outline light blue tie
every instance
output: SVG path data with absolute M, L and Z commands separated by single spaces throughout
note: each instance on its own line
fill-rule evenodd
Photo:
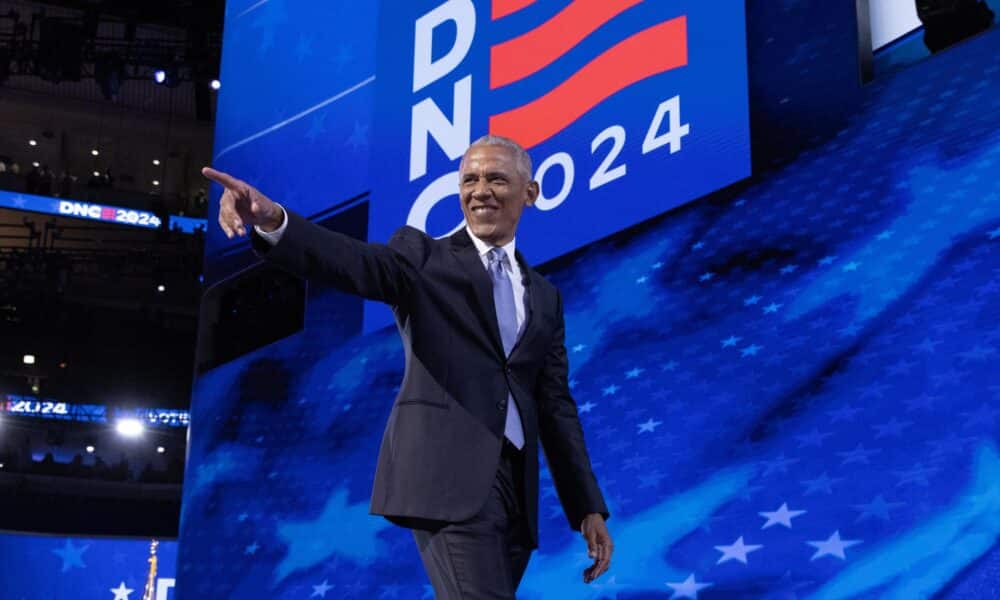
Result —
M 505 356 L 508 356 L 516 342 L 518 333 L 517 316 L 513 288 L 504 265 L 508 258 L 503 248 L 492 248 L 488 254 L 489 271 L 493 286 L 494 303 Z M 524 435 L 521 421 L 516 403 L 509 392 L 505 428 L 505 435 L 519 450 L 524 444 Z

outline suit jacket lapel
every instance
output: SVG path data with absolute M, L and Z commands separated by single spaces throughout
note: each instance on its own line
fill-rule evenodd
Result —
M 492 281 L 482 263 L 476 248 L 464 227 L 463 228 L 451 236 L 452 249 L 458 261 L 462 266 L 473 289 L 473 295 L 477 303 L 476 309 L 489 339 L 497 353 L 503 358 L 503 347 L 493 299 Z
M 531 334 L 537 326 L 541 313 L 541 296 L 539 291 L 538 284 L 535 280 L 538 276 L 529 266 L 520 251 L 516 250 L 515 255 L 522 272 L 525 291 L 525 323 L 517 343 L 512 351 L 512 355 L 528 342 Z

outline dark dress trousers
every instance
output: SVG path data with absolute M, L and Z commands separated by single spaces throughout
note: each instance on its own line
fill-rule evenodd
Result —
M 255 251 L 267 260 L 305 278 L 326 282 L 341 290 L 391 305 L 406 354 L 403 380 L 386 425 L 379 452 L 370 509 L 397 524 L 418 529 L 465 521 L 481 512 L 494 490 L 502 454 L 509 389 L 518 406 L 525 436 L 519 477 L 524 479 L 522 505 L 531 548 L 537 547 L 538 445 L 540 441 L 570 528 L 578 530 L 587 513 L 609 514 L 589 461 L 575 403 L 569 392 L 562 303 L 558 290 L 528 266 L 520 252 L 515 253 L 525 277 L 525 327 L 508 358 L 504 354 L 493 299 L 491 280 L 466 229 L 439 240 L 407 225 L 398 230 L 386 244 L 368 244 L 328 230 L 288 210 L 288 228 L 273 247 L 253 232 L 251 240 Z

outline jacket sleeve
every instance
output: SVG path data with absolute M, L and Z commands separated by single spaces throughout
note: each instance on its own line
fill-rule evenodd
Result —
M 415 228 L 405 226 L 396 231 L 387 244 L 366 243 L 318 225 L 287 209 L 288 221 L 287 228 L 277 243 L 272 246 L 251 228 L 251 245 L 257 255 L 303 278 L 329 284 L 344 292 L 398 306 L 406 299 L 417 272 L 424 261 L 429 248 L 426 235 Z
M 565 329 L 562 302 L 557 290 L 557 326 L 535 389 L 535 398 L 539 408 L 539 433 L 549 468 L 555 483 L 556 489 L 571 529 L 580 530 L 583 518 L 589 513 L 601 513 L 606 520 L 610 515 L 592 469 L 578 415 L 577 407 L 568 387 L 568 363 L 565 345 Z

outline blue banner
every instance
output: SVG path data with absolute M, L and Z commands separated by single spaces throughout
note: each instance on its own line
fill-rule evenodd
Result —
M 0 534 L 0 598 L 15 600 L 27 599 L 80 600 L 141 600 L 149 572 L 150 541 L 139 539 L 108 539 Z M 152 598 L 156 600 L 175 600 L 175 587 L 177 541 L 160 541 L 157 550 L 157 567 Z
M 534 210 L 526 211 L 519 228 L 518 245 L 532 263 L 544 262 L 750 175 L 745 19 L 743 2 L 549 2 L 423 1 L 392 5 L 391 15 L 380 19 L 369 240 L 384 241 L 404 223 L 441 237 L 465 225 L 457 197 L 459 159 L 471 141 L 487 133 L 509 136 L 530 150 L 542 191 Z M 365 320 L 369 329 L 386 321 L 369 310 Z

